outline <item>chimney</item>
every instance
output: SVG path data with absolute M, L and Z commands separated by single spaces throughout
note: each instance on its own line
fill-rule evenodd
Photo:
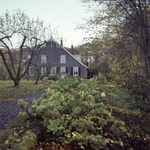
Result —
M 61 37 L 61 46 L 63 46 L 63 41 Z
M 71 53 L 73 56 L 73 45 L 71 45 Z

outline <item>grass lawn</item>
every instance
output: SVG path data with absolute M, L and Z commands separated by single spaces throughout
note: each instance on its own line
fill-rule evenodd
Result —
M 15 87 L 14 84 L 15 83 L 11 80 L 4 81 L 0 80 L 0 102 L 3 101 L 12 100 L 20 96 L 22 96 L 36 92 L 44 88 L 42 81 L 39 81 L 37 85 L 33 84 L 36 82 L 34 80 L 30 80 L 26 81 L 27 80 L 21 80 L 19 86 Z

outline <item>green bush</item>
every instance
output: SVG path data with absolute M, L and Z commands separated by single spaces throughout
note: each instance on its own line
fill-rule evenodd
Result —
M 23 137 L 22 136 L 22 141 L 15 145 L 12 150 L 26 150 L 29 149 L 27 150 L 32 150 L 36 148 L 36 141 L 37 137 L 35 133 L 30 131 L 27 131 Z
M 36 130 L 35 132 L 30 129 L 29 117 L 26 115 L 27 116 L 22 116 L 16 119 L 15 121 L 8 125 L 7 130 L 4 130 L 0 131 L 0 148 L 3 150 L 9 149 L 14 150 L 32 150 L 36 148 L 36 143 L 37 137 L 39 134 L 38 130 Z M 28 125 L 28 129 L 27 127 Z M 35 128 L 33 129 L 35 130 Z
M 107 111 L 107 106 L 102 102 L 104 97 L 101 96 L 99 85 L 97 80 L 93 78 L 90 80 L 83 79 L 81 80 L 77 78 L 71 78 L 67 76 L 63 79 L 61 78 L 57 81 L 55 83 L 51 83 L 44 94 L 37 101 L 33 99 L 33 104 L 26 113 L 23 114 L 24 118 L 27 113 L 31 120 L 37 120 L 43 127 L 41 128 L 49 133 L 54 134 L 55 138 L 59 139 L 62 144 L 68 144 L 72 142 L 76 142 L 83 148 L 87 146 L 91 146 L 91 149 L 98 150 L 105 147 L 109 144 L 109 140 L 114 141 L 114 143 L 120 142 L 118 138 L 127 132 L 124 126 L 126 124 L 123 122 L 118 120 L 111 116 L 111 112 Z M 30 135 L 28 130 L 23 136 L 20 142 L 14 146 L 18 147 L 23 146 L 28 149 L 32 149 L 36 147 L 35 146 L 37 136 L 33 133 L 34 129 Z M 26 103 L 19 99 L 18 104 L 21 110 L 26 109 Z
M 107 137 L 108 133 L 113 140 L 115 137 L 123 135 L 127 131 L 124 127 L 124 122 L 116 120 L 114 117 L 112 117 L 110 112 L 105 109 L 108 107 L 101 102 L 102 98 L 99 90 L 98 83 L 94 78 L 90 80 L 85 80 L 87 79 L 80 80 L 76 78 L 71 78 L 67 76 L 61 80 L 61 78 L 53 84 L 50 85 L 40 99 L 36 101 L 34 100 L 32 105 L 29 110 L 30 114 L 36 118 L 40 116 L 41 120 L 40 120 L 43 124 L 43 126 L 47 126 L 47 132 L 52 132 L 56 136 L 62 140 L 62 144 L 70 143 L 74 141 L 77 141 L 79 145 L 83 148 L 89 144 L 94 150 L 99 149 L 105 147 L 108 141 Z M 108 127 L 109 129 L 108 131 L 104 132 L 104 127 Z M 63 134 L 63 138 L 61 137 Z
M 97 77 L 97 80 L 100 81 L 100 84 L 106 84 L 107 83 L 107 79 L 106 76 L 105 76 L 100 73 L 99 74 Z

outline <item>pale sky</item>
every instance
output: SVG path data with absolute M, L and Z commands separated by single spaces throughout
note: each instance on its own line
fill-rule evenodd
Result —
M 37 18 L 39 15 L 39 19 L 44 21 L 45 24 L 50 24 L 53 31 L 53 28 L 57 28 L 57 30 L 59 34 L 64 40 L 64 46 L 70 47 L 72 43 L 75 46 L 82 44 L 83 38 L 85 34 L 82 30 L 76 30 L 77 25 L 75 24 L 85 22 L 81 19 L 84 18 L 88 18 L 92 16 L 92 12 L 87 11 L 87 8 L 83 6 L 85 5 L 79 0 L 0 0 L 1 9 L 0 10 L 0 15 L 1 15 L 7 11 L 5 10 L 9 10 L 10 12 L 15 9 L 19 9 L 24 11 L 30 18 Z

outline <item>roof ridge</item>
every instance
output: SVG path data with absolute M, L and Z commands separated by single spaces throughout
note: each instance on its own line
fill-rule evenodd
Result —
M 76 60 L 82 65 L 86 67 L 86 65 L 85 65 L 80 61 L 73 55 L 67 50 L 63 47 L 61 46 L 64 50 Z

